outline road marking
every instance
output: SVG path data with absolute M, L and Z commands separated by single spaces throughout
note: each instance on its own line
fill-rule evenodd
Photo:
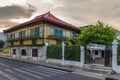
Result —
M 9 69 L 5 69 L 5 71 L 9 72 L 13 74 L 15 73 L 13 71 Z
M 46 77 L 50 77 L 51 76 L 43 73 L 41 73 L 37 72 L 26 68 L 21 67 L 21 69 L 31 72 L 41 75 Z
M 53 75 L 57 75 L 57 74 L 50 72 L 38 69 L 37 69 L 33 67 L 25 67 L 25 68 L 37 71 L 42 72 L 46 74 Z
M 17 73 L 16 73 L 13 71 L 9 69 L 5 69 L 5 71 L 6 71 L 19 77 L 23 78 L 25 80 L 35 80 L 33 78 L 27 77 L 24 75 Z
M 66 71 L 58 70 L 59 69 L 48 68 L 48 66 L 47 69 L 54 71 L 62 72 L 63 73 L 68 73 Z M 42 68 L 40 67 L 45 68 L 46 68 L 46 67 L 40 66 L 36 66 Z
M 0 63 L 0 65 L 1 65 L 3 66 L 8 68 L 11 67 L 2 63 Z
M 0 74 L 4 76 L 10 80 L 17 80 L 17 79 L 8 74 L 4 72 L 0 71 Z
M 59 74 L 68 73 L 68 72 L 55 69 L 50 68 L 46 67 L 48 68 L 45 67 L 39 66 L 35 67 L 39 69 L 40 68 L 45 70 L 48 71 Z
M 37 69 L 42 69 L 42 70 L 51 72 L 57 74 L 63 74 L 63 73 L 56 71 L 51 70 L 46 68 L 45 70 L 45 68 L 41 68 L 35 67 Z
M 38 76 L 29 72 L 26 72 L 26 71 L 15 68 L 12 68 L 15 70 L 20 72 L 34 77 L 40 79 L 44 78 L 40 76 Z
M 42 68 L 34 67 L 35 69 L 42 70 L 53 73 L 57 75 L 58 74 L 63 74 L 63 73 L 55 71 L 50 70 L 46 68 L 47 69 Z

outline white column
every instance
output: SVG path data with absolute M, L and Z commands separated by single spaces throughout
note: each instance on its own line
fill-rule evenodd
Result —
M 47 57 L 46 53 L 47 55 L 47 49 L 48 43 L 45 43 L 45 45 L 43 53 L 43 58 L 45 62 L 47 58 Z
M 27 51 L 26 51 L 28 58 L 28 60 L 32 59 L 32 47 L 28 47 Z M 19 48 L 19 50 L 20 50 L 20 49 Z
M 81 61 L 81 67 L 83 67 L 84 63 L 85 53 L 84 55 L 85 51 L 84 50 L 84 46 L 80 46 L 81 52 L 81 56 L 80 61 L 81 59 L 80 63 Z
M 12 50 L 10 46 L 9 51 L 10 57 L 13 57 Z
M 117 69 L 117 49 L 118 45 L 117 47 L 118 44 L 116 39 L 115 38 L 112 44 L 112 68 L 115 72 Z
M 64 57 L 64 51 L 65 45 L 63 41 L 62 43 L 62 64 L 64 65 L 65 64 Z

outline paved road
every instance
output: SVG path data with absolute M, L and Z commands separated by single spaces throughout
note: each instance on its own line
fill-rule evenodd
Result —
M 69 72 L 56 69 L 46 67 L 35 65 L 22 62 L 18 61 L 12 60 L 1 58 L 0 59 L 0 80 L 98 80 L 98 79 L 93 78 L 80 75 L 72 73 L 73 72 Z

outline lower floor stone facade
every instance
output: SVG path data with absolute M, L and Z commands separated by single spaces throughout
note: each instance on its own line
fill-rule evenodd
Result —
M 21 46 L 17 47 L 10 47 L 10 51 L 9 51 L 11 56 L 15 58 L 19 58 L 28 59 L 38 60 L 42 60 L 42 61 L 46 60 L 46 46 L 25 46 L 19 47 Z

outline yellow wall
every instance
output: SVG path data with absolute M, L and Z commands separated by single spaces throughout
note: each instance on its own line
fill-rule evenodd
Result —
M 36 44 L 42 44 L 42 39 L 38 39 L 36 42 Z
M 44 39 L 44 42 L 50 44 L 56 44 L 56 40 L 48 39 Z
M 45 38 L 47 38 L 50 34 L 50 27 L 55 27 L 66 31 L 66 36 L 69 40 L 70 38 L 70 32 L 74 32 L 74 31 L 62 28 L 61 27 L 50 23 L 46 23 L 45 32 L 44 30 Z
M 62 29 L 61 27 L 51 23 L 45 23 L 44 28 L 44 36 L 45 40 L 44 38 L 44 43 L 55 44 L 56 44 L 56 40 L 48 39 L 47 39 L 50 34 L 50 26 L 58 28 L 66 31 L 66 36 L 69 40 L 70 38 L 70 32 L 74 32 L 71 30 L 66 29 L 63 27 Z M 26 30 L 32 28 L 39 27 L 43 25 L 44 24 L 40 22 L 36 22 L 36 23 L 25 26 L 21 28 L 19 28 L 10 32 L 7 33 L 12 33 L 21 31 Z M 32 44 L 32 40 L 25 40 L 24 42 L 23 40 L 23 45 L 28 45 Z M 42 44 L 42 39 L 40 39 L 36 41 L 36 44 Z M 20 43 L 18 42 L 14 42 L 13 46 L 14 45 L 20 45 Z M 11 45 L 10 42 L 9 45 Z
M 47 27 L 46 25 L 44 33 L 44 38 L 45 38 L 49 37 L 47 36 L 50 35 L 50 27 Z
M 20 45 L 20 42 L 19 41 L 15 41 L 13 44 L 14 46 L 19 45 Z
M 23 43 L 23 45 L 31 45 L 32 44 L 32 40 L 24 40 Z M 17 46 L 21 44 L 20 43 L 19 41 L 15 41 L 13 44 L 13 46 Z M 42 44 L 42 39 L 38 39 L 37 41 L 36 39 L 36 44 Z M 11 43 L 8 43 L 8 46 L 11 46 Z
M 11 46 L 11 43 L 8 43 L 8 46 Z
M 23 40 L 23 45 L 28 45 L 32 44 L 32 40 L 25 40 L 24 42 Z
M 49 44 L 56 44 L 56 40 L 49 40 Z
M 67 38 L 70 39 L 70 32 L 68 30 L 66 33 Z

